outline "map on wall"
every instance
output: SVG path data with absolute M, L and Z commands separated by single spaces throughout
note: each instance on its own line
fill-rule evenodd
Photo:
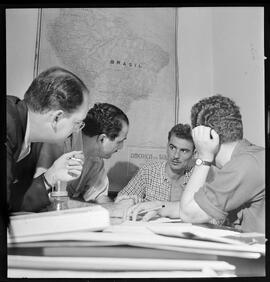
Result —
M 92 102 L 105 102 L 114 104 L 123 110 L 128 116 L 130 123 L 130 128 L 127 140 L 122 151 L 117 152 L 110 160 L 105 160 L 112 190 L 118 190 L 124 186 L 140 166 L 146 161 L 164 158 L 168 132 L 175 122 L 175 101 L 176 97 L 175 64 L 175 9 L 171 8 L 66 8 L 53 9 L 41 9 L 40 33 L 38 39 L 39 45 L 37 63 L 39 73 L 49 67 L 58 65 L 70 70 L 78 75 L 89 88 Z

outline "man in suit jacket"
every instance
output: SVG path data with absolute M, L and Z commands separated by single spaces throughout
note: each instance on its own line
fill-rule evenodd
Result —
M 23 100 L 13 96 L 7 96 L 7 137 L 6 141 L 7 159 L 7 203 L 9 212 L 21 210 L 26 211 L 38 211 L 50 204 L 48 196 L 48 193 L 58 180 L 69 181 L 79 177 L 82 169 L 81 152 L 72 152 L 65 154 L 55 161 L 51 167 L 43 174 L 33 180 L 35 164 L 41 146 L 40 142 L 56 143 L 61 142 L 74 132 L 80 130 L 84 125 L 83 121 L 88 111 L 89 105 L 89 91 L 83 82 L 74 74 L 64 69 L 57 67 L 53 67 L 41 73 L 35 78 L 26 92 Z M 76 153 L 79 160 L 71 159 Z

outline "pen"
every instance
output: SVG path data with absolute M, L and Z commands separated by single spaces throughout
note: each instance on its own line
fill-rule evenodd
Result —
M 146 213 L 151 211 L 155 211 L 161 209 L 161 208 L 165 208 L 165 205 L 161 205 L 161 206 L 155 208 L 143 210 L 139 212 L 138 211 L 138 215 Z

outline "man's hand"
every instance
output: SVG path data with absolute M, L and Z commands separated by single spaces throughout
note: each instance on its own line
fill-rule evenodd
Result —
M 203 160 L 212 162 L 213 161 L 215 156 L 219 149 L 219 136 L 214 129 L 209 128 L 211 127 L 201 126 L 196 126 L 192 131 L 192 135 L 198 156 L 200 158 Z
M 48 182 L 53 186 L 55 185 L 58 180 L 68 182 L 72 180 L 77 179 L 81 174 L 83 166 L 84 160 L 84 156 L 82 152 L 83 151 L 73 151 L 68 153 L 64 154 L 56 160 L 50 168 L 46 171 L 45 176 Z
M 126 212 L 123 218 L 125 219 L 123 220 L 130 220 L 131 217 L 133 221 L 136 221 L 137 219 L 138 214 L 143 213 L 142 221 L 147 221 L 159 214 L 159 208 L 160 210 L 162 206 L 162 202 L 160 201 L 148 201 L 150 202 L 145 202 L 137 204 L 129 208 Z
M 117 203 L 119 203 L 125 200 L 133 200 L 133 204 L 135 204 L 139 203 L 143 201 L 143 199 L 137 195 L 129 195 L 123 194 L 125 195 L 121 195 L 117 196 L 114 202 Z
M 125 215 L 126 210 L 132 206 L 133 206 L 133 200 L 131 199 L 127 199 L 123 200 L 118 203 L 113 202 L 101 203 L 101 205 L 109 211 L 111 219 L 112 218 L 119 218 L 123 219 L 124 213 Z

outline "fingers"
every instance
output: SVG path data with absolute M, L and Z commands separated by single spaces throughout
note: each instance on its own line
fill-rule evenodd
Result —
M 219 136 L 215 130 L 209 127 L 200 125 L 202 126 L 200 126 L 195 127 L 192 131 L 192 135 L 195 146 L 198 153 L 198 157 L 205 157 L 210 160 L 212 160 L 216 153 L 218 152 L 219 148 Z
M 119 203 L 121 201 L 126 199 L 130 199 L 130 196 L 126 195 L 119 195 L 121 196 L 117 196 L 116 200 L 115 198 L 115 203 Z
M 219 144 L 219 136 L 215 130 L 213 129 L 211 129 L 210 133 L 213 139 L 218 141 Z
M 83 164 L 84 162 L 84 154 L 82 153 L 77 153 L 73 155 L 74 156 L 70 158 L 73 159 L 80 160 Z
M 148 221 L 154 217 L 157 216 L 158 212 L 156 211 L 151 211 L 147 213 L 143 216 L 142 221 Z
M 129 220 L 129 214 L 128 216 L 129 208 L 124 208 L 122 216 L 123 220 L 124 221 Z
M 73 157 L 67 160 L 67 165 L 70 166 L 78 166 L 82 167 L 83 165 L 83 161 L 82 159 L 78 159 Z
M 203 125 L 195 127 L 192 131 L 192 135 L 194 139 L 205 140 L 211 139 L 210 138 L 210 132 L 211 130 L 215 131 L 209 127 L 205 126 L 201 126 Z
M 135 205 L 127 209 L 125 215 L 125 220 L 130 220 L 131 216 L 133 221 L 136 221 L 137 215 L 138 212 L 144 210 L 143 205 L 144 204 L 139 204 Z
M 219 136 L 216 131 L 213 128 L 206 126 L 201 125 L 196 127 L 192 130 L 192 134 L 193 138 L 196 138 L 202 140 L 214 139 L 218 139 L 219 137 Z
M 70 158 L 74 157 L 78 155 L 83 155 L 83 152 L 81 151 L 71 151 L 73 152 L 69 152 L 64 154 L 66 158 Z
M 130 220 L 128 219 L 132 218 L 132 221 L 136 221 L 137 220 L 137 216 L 141 213 L 149 213 L 145 211 L 149 209 L 149 207 L 153 205 L 153 203 L 145 202 L 143 203 L 139 203 L 129 208 L 126 215 L 126 220 Z M 146 214 L 143 216 L 146 216 L 146 221 L 147 219 L 147 218 Z
M 81 169 L 80 171 L 78 170 L 68 170 L 67 174 L 71 176 L 72 178 L 72 180 L 78 178 L 81 174 Z

